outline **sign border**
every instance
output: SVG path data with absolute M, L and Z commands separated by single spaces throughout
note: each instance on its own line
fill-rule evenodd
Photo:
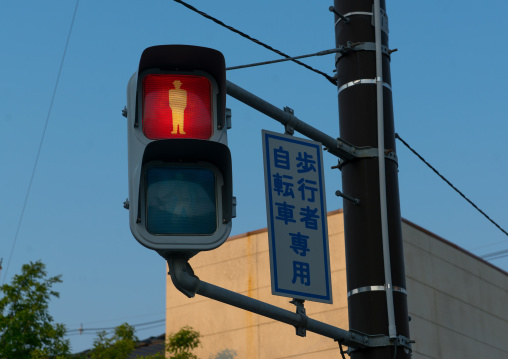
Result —
M 268 218 L 268 234 L 270 254 L 271 279 L 272 294 L 332 304 L 331 275 L 330 260 L 328 242 L 327 214 L 326 209 L 326 197 L 325 193 L 323 167 L 321 143 L 265 130 L 262 130 L 263 144 L 263 150 L 265 177 L 266 201 L 266 207 Z M 324 262 L 324 270 L 326 278 L 326 294 L 322 295 L 307 293 L 300 291 L 284 289 L 279 287 L 277 272 L 277 261 L 274 231 L 274 223 L 273 202 L 270 179 L 271 177 L 270 165 L 269 144 L 269 139 L 275 139 L 283 141 L 304 144 L 309 147 L 315 147 L 317 155 L 316 163 L 319 167 L 317 172 L 319 176 L 320 199 L 321 203 L 320 209 L 322 214 L 320 222 L 323 229 L 322 234 Z

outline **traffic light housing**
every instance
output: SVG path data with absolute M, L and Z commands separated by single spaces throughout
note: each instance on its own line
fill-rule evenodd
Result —
M 129 199 L 129 221 L 132 234 L 143 245 L 156 251 L 165 258 L 175 253 L 190 257 L 200 251 L 216 248 L 226 240 L 231 230 L 231 219 L 234 215 L 231 156 L 227 143 L 225 59 L 219 51 L 202 47 L 182 45 L 163 45 L 146 48 L 141 56 L 138 70 L 129 80 L 127 92 Z

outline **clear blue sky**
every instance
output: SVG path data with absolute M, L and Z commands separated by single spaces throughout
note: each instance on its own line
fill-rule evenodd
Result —
M 135 324 L 165 319 L 165 263 L 161 257 L 138 244 L 128 229 L 128 212 L 121 206 L 127 195 L 127 159 L 126 120 L 120 113 L 126 102 L 126 86 L 145 47 L 161 44 L 186 44 L 206 46 L 223 51 L 228 66 L 277 59 L 276 55 L 169 0 L 139 1 L 80 1 L 40 156 L 12 257 L 10 255 L 42 135 L 76 2 L 59 0 L 44 2 L 33 1 L 3 1 L 0 5 L 0 62 L 3 76 L 0 85 L 0 163 L 3 171 L 0 177 L 0 221 L 2 229 L 0 256 L 4 259 L 0 282 L 8 281 L 27 262 L 42 259 L 51 275 L 62 274 L 61 298 L 53 301 L 50 308 L 55 320 L 64 323 L 68 329 L 113 327 L 126 321 Z M 425 2 L 407 1 L 387 1 L 390 30 L 390 48 L 398 48 L 391 62 L 396 131 L 503 228 L 508 228 L 508 181 L 506 144 L 508 83 L 506 15 L 508 4 L 505 0 L 478 2 L 453 0 L 445 2 L 433 0 Z M 398 142 L 401 216 L 478 255 L 508 249 L 508 237 L 491 224 Z M 190 2 L 200 9 L 290 55 L 307 54 L 334 47 L 333 17 L 328 10 L 333 1 L 284 0 L 247 2 L 217 0 Z M 339 135 L 336 89 L 325 79 L 297 65 L 288 63 L 227 72 L 228 79 L 279 107 L 291 106 L 299 118 L 335 137 Z M 226 105 L 233 110 L 233 126 L 228 135 L 233 158 L 234 193 L 238 199 L 237 216 L 233 223 L 233 235 L 266 227 L 261 139 L 261 128 L 281 132 L 283 126 L 229 97 Z M 326 170 L 327 210 L 342 208 L 342 203 L 333 193 L 342 187 L 339 170 Z M 73 352 L 91 347 L 94 334 L 70 335 Z M 304 61 L 332 75 L 334 55 Z M 140 338 L 164 333 L 164 323 L 137 333 Z M 325 154 L 325 168 L 336 165 L 336 158 Z M 508 271 L 507 257 L 491 262 Z

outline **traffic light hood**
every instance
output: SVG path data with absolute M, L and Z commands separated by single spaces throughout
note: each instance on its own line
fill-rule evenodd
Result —
M 209 74 L 214 78 L 218 85 L 219 95 L 217 99 L 218 121 L 218 125 L 221 129 L 225 126 L 226 92 L 226 82 L 225 59 L 222 53 L 214 49 L 196 46 L 180 45 L 160 45 L 147 48 L 142 53 L 139 64 L 138 73 L 138 77 L 141 76 L 145 70 L 158 69 L 161 71 L 181 72 L 192 71 L 199 69 Z M 140 79 L 138 78 L 138 84 Z

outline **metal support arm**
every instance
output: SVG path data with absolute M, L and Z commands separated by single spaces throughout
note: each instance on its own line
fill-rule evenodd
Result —
M 370 347 L 381 346 L 389 346 L 393 344 L 387 336 L 372 336 L 357 332 L 344 330 L 310 318 L 304 314 L 298 314 L 226 289 L 211 284 L 200 280 L 195 274 L 185 258 L 176 256 L 172 256 L 167 259 L 169 267 L 169 273 L 176 288 L 190 298 L 197 294 L 276 320 L 300 328 L 304 328 L 310 331 L 330 338 L 344 345 L 358 350 Z M 411 345 L 401 337 L 395 344 L 410 349 Z
M 348 143 L 340 138 L 336 139 L 330 136 L 299 119 L 292 114 L 284 111 L 231 82 L 227 80 L 227 94 L 279 122 L 288 128 L 289 127 L 311 139 L 322 143 L 330 153 L 344 160 L 352 160 L 356 158 L 371 157 L 378 157 L 378 151 L 376 148 L 368 147 L 358 147 Z M 385 150 L 385 158 L 398 162 L 395 154 L 392 150 Z
M 282 110 L 233 83 L 227 80 L 227 94 L 253 108 L 285 125 L 288 125 L 300 133 L 316 141 L 320 142 L 327 147 L 330 152 L 341 158 L 350 160 L 356 157 L 356 147 L 341 140 L 338 140 L 326 134 L 307 124 L 288 112 Z

